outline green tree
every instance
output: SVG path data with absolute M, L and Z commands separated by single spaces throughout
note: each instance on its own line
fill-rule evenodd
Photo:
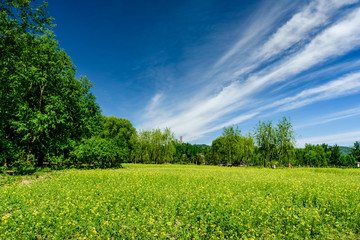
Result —
M 42 49 L 38 42 L 41 42 L 39 35 L 46 33 L 48 28 L 51 28 L 52 19 L 46 15 L 46 5 L 38 6 L 36 10 L 32 8 L 29 1 L 1 1 L 0 10 L 0 116 L 0 143 L 1 161 L 6 165 L 11 165 L 15 159 L 23 158 L 22 162 L 32 166 L 34 158 L 32 151 L 32 143 L 35 139 L 29 134 L 25 137 L 23 132 L 25 126 L 18 121 L 22 116 L 17 115 L 23 115 L 20 111 L 28 108 L 28 103 L 22 101 L 32 97 L 30 93 L 32 89 L 28 84 L 29 80 L 36 72 L 32 65 L 36 50 Z M 24 114 L 29 114 L 28 110 Z
M 239 143 L 241 135 L 241 131 L 236 127 L 231 126 L 229 127 L 225 127 L 223 130 L 222 136 L 223 138 L 224 144 L 223 146 L 225 155 L 224 156 L 228 164 L 234 164 L 234 163 L 239 161 L 239 159 L 241 148 L 239 147 Z
M 161 142 L 161 152 L 160 159 L 161 163 L 167 163 L 172 162 L 173 159 L 176 151 L 175 144 L 175 135 L 171 131 L 169 128 L 165 128 L 162 133 Z
M 356 162 L 355 163 L 355 158 L 351 155 L 346 155 L 342 154 L 340 158 L 341 165 L 344 166 L 354 166 Z
M 282 117 L 284 118 L 278 122 L 276 131 L 275 136 L 276 134 L 276 140 L 277 156 L 279 157 L 279 161 L 284 165 L 285 165 L 291 162 L 295 157 L 295 140 L 293 128 L 291 123 L 286 117 Z
M 129 120 L 123 118 L 119 118 L 112 116 L 108 117 L 103 115 L 103 129 L 101 133 L 100 132 L 100 137 L 105 139 L 113 144 L 115 148 L 118 152 L 117 156 L 119 161 L 124 162 L 128 162 L 130 158 L 130 152 L 133 147 L 131 140 L 132 135 L 136 134 L 136 129 L 134 128 Z
M 249 165 L 249 160 L 254 157 L 255 147 L 253 139 L 251 135 L 246 136 L 242 136 L 240 129 L 232 127 L 224 128 L 221 136 L 215 139 L 212 143 L 211 152 L 212 153 L 207 156 L 212 160 L 208 163 L 217 164 L 227 164 L 234 165 L 241 164 L 243 160 L 243 162 Z
M 119 151 L 113 141 L 111 141 L 97 137 L 93 137 L 87 138 L 82 139 L 81 143 L 75 146 L 73 151 L 71 153 L 72 157 L 77 160 L 72 164 L 76 164 L 76 166 L 84 166 L 88 167 L 93 165 L 98 166 L 103 168 L 108 167 L 117 167 L 121 166 L 121 161 L 119 161 L 122 155 L 121 150 Z
M 224 164 L 228 163 L 225 161 L 227 160 L 225 156 L 228 154 L 225 148 L 224 149 L 225 143 L 226 145 L 225 138 L 222 136 L 219 137 L 212 141 L 212 145 L 211 150 L 212 150 L 210 156 L 211 161 L 209 162 L 212 164 Z
M 7 0 L 9 1 L 1 1 L 0 16 L 0 108 L 1 119 L 0 134 L 1 162 L 10 166 L 31 166 L 35 164 L 42 165 L 45 158 L 50 159 L 60 156 L 67 158 L 75 143 L 85 136 L 90 137 L 97 128 L 100 117 L 100 109 L 95 101 L 95 97 L 90 93 L 91 83 L 84 77 L 80 81 L 75 78 L 75 68 L 69 56 L 60 48 L 51 29 L 52 19 L 47 16 L 46 3 L 37 7 L 35 2 Z
M 167 163 L 172 161 L 176 151 L 174 134 L 172 133 L 170 129 L 167 128 L 162 131 L 159 129 L 148 130 L 142 131 L 137 132 L 135 136 L 130 139 L 133 144 L 133 148 L 131 152 L 131 157 L 134 162 L 155 163 L 157 164 L 162 163 Z
M 272 122 L 271 121 L 267 122 L 259 122 L 255 129 L 255 134 L 254 132 L 255 140 L 257 141 L 255 141 L 259 149 L 259 152 L 263 160 L 263 164 L 265 168 L 267 164 L 268 164 L 273 160 L 276 153 L 276 130 L 273 126 Z
M 356 162 L 360 162 L 360 142 L 358 141 L 357 140 L 354 144 L 353 148 L 352 149 L 352 155 L 354 158 Z
M 330 147 L 331 154 L 330 158 L 330 162 L 328 162 L 332 165 L 340 166 L 341 164 L 341 152 L 339 146 L 335 144 L 334 146 Z
M 296 157 L 295 162 L 294 164 L 299 165 L 306 165 L 305 158 L 305 149 L 297 148 L 296 147 L 295 152 Z
M 253 137 L 249 134 L 250 135 L 241 137 L 240 143 L 241 151 L 244 161 L 247 165 L 248 167 L 249 165 L 249 160 L 254 157 L 255 147 Z
M 322 166 L 326 166 L 328 165 L 328 161 L 330 154 L 330 152 L 326 154 L 324 148 L 320 145 L 315 145 L 307 144 L 305 145 L 304 154 L 304 163 L 311 166 L 315 166 L 319 167 Z
M 209 153 L 210 149 L 210 146 L 204 145 L 199 145 L 187 143 L 184 143 L 180 144 L 179 142 L 175 142 L 175 146 L 176 150 L 174 157 L 178 162 L 193 163 L 199 164 L 201 163 L 205 163 L 205 155 Z

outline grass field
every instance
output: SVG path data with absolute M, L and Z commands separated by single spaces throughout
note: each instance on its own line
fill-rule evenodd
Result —
M 27 178 L 16 178 L 11 181 L 0 178 L 0 239 L 159 239 L 221 239 L 225 238 L 242 239 L 258 238 L 263 239 L 360 239 L 360 171 L 356 169 L 283 169 L 231 168 L 210 166 L 134 165 L 128 164 L 123 169 L 109 170 L 71 170 L 47 173 L 42 176 Z

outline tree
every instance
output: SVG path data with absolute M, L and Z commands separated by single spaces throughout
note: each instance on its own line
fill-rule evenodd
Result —
M 187 143 L 181 143 L 173 141 L 175 142 L 175 149 L 176 149 L 174 157 L 176 161 L 184 163 L 197 163 L 195 164 L 205 163 L 204 160 L 205 155 L 209 153 L 210 149 L 210 146 L 204 145 L 199 145 Z
M 318 166 L 316 167 L 323 166 L 327 166 L 329 157 L 330 157 L 330 152 L 326 154 L 324 149 L 321 145 L 317 145 L 305 144 L 304 155 L 304 163 L 311 166 Z
M 130 139 L 133 134 L 135 134 L 136 130 L 132 125 L 130 121 L 126 119 L 122 118 L 118 118 L 113 116 L 107 117 L 108 116 L 103 116 L 103 126 L 104 124 L 103 130 L 100 134 L 102 138 L 112 139 L 116 139 L 124 145 L 128 146 L 129 144 Z
M 211 161 L 210 163 L 215 164 L 240 164 L 243 160 L 249 166 L 249 160 L 253 157 L 255 149 L 254 143 L 253 139 L 251 135 L 246 136 L 242 136 L 240 129 L 232 127 L 224 128 L 221 136 L 215 139 L 212 143 L 211 152 L 207 158 L 210 157 Z
M 119 118 L 112 116 L 108 117 L 106 116 L 102 116 L 103 122 L 103 129 L 100 134 L 101 138 L 105 139 L 113 144 L 118 152 L 117 156 L 119 161 L 124 162 L 128 162 L 130 158 L 130 152 L 132 148 L 131 137 L 136 133 L 136 129 L 134 128 L 129 120 L 123 118 Z
M 160 159 L 161 163 L 167 163 L 172 161 L 174 157 L 176 150 L 174 142 L 175 142 L 175 135 L 171 131 L 169 128 L 165 128 L 162 134 L 161 141 L 161 147 L 162 145 Z
M 98 130 L 100 115 L 100 109 L 95 101 L 95 97 L 90 93 L 91 83 L 87 78 L 81 78 L 79 82 L 75 77 L 75 68 L 69 56 L 59 46 L 52 31 L 52 18 L 47 16 L 46 3 L 38 6 L 30 1 L 22 1 L 9 0 L 1 1 L 0 14 L 0 112 L 1 116 L 0 133 L 1 162 L 8 166 L 19 167 L 30 167 L 36 164 L 41 166 L 44 160 L 60 156 L 67 157 L 77 141 L 84 137 L 89 137 Z
M 305 149 L 297 148 L 296 147 L 295 152 L 296 157 L 295 162 L 296 160 L 295 164 L 299 165 L 303 165 L 307 164 L 305 162 Z
M 334 146 L 330 147 L 331 154 L 330 158 L 330 162 L 328 162 L 332 165 L 340 166 L 341 164 L 341 154 L 339 146 L 335 144 Z
M 250 160 L 253 156 L 255 151 L 255 147 L 253 138 L 250 134 L 247 136 L 242 136 L 240 140 L 240 144 L 239 145 L 241 149 L 241 153 L 245 163 L 249 166 L 249 158 Z
M 224 149 L 225 143 L 226 145 L 225 138 L 222 136 L 219 137 L 212 141 L 211 153 L 210 157 L 212 165 L 213 164 L 226 164 L 226 157 L 224 157 L 228 154 L 225 148 Z
M 33 53 L 42 49 L 41 43 L 43 39 L 38 36 L 47 33 L 47 29 L 51 27 L 52 19 L 46 15 L 46 5 L 39 6 L 36 10 L 32 8 L 29 1 L 8 1 L 1 1 L 0 10 L 0 116 L 0 146 L 2 162 L 6 165 L 11 165 L 14 159 L 25 158 L 27 164 L 32 165 L 33 158 L 31 155 L 34 138 L 27 126 L 23 123 L 19 121 L 20 115 L 35 114 L 29 111 L 28 101 L 23 102 L 23 100 L 32 98 L 31 93 L 34 89 L 41 91 L 41 89 L 28 84 L 29 80 L 36 78 L 40 80 L 39 73 L 33 64 L 36 61 L 35 56 L 40 58 L 43 56 L 37 56 Z M 38 98 L 40 104 L 42 98 Z M 35 96 L 39 97 L 40 93 Z
M 276 135 L 276 143 L 279 160 L 283 165 L 285 165 L 295 158 L 295 140 L 294 133 L 291 122 L 285 117 L 283 117 L 283 119 L 277 124 Z
M 233 164 L 234 163 L 238 160 L 240 153 L 239 143 L 241 135 L 241 131 L 237 128 L 235 128 L 232 126 L 228 127 L 224 127 L 222 135 L 224 142 L 223 148 L 224 148 L 226 162 L 229 164 Z
M 341 165 L 344 166 L 354 166 L 356 162 L 355 163 L 355 158 L 351 155 L 346 155 L 342 154 L 340 158 Z
M 172 161 L 176 151 L 174 134 L 172 133 L 170 129 L 167 128 L 163 130 L 163 133 L 160 129 L 156 129 L 137 132 L 135 136 L 130 139 L 133 144 L 133 148 L 131 151 L 131 157 L 134 162 L 155 163 L 166 163 Z
M 294 133 L 291 122 L 284 116 L 278 123 L 276 127 L 274 127 L 271 121 L 267 122 L 259 122 L 254 131 L 255 141 L 258 147 L 258 150 L 263 160 L 264 167 L 271 162 L 275 162 L 280 161 L 281 164 L 285 165 L 291 161 L 295 159 L 295 140 Z
M 272 160 L 274 159 L 274 155 L 276 154 L 276 131 L 273 126 L 271 121 L 267 122 L 260 122 L 259 120 L 259 122 L 255 129 L 255 134 L 254 132 L 256 143 L 259 149 L 259 152 L 263 160 L 264 167 Z
M 113 141 L 109 141 L 98 137 L 93 137 L 87 138 L 82 139 L 81 143 L 75 146 L 74 150 L 71 153 L 72 157 L 77 160 L 73 164 L 89 166 L 93 165 L 95 166 L 99 166 L 103 168 L 108 167 L 117 167 L 121 166 L 121 161 L 118 160 L 124 155 L 120 152 L 124 149 L 119 150 Z
M 360 162 L 360 142 L 358 141 L 357 140 L 354 144 L 353 148 L 352 149 L 352 155 L 354 158 L 356 162 Z

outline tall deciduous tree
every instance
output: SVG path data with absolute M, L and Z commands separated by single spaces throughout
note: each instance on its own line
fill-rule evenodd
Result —
M 255 148 L 254 144 L 253 139 L 250 135 L 248 136 L 242 136 L 241 131 L 237 128 L 231 127 L 224 128 L 222 135 L 213 141 L 212 144 L 210 158 L 213 164 L 241 164 L 243 161 L 249 164 L 249 161 L 253 156 Z
M 132 135 L 136 134 L 136 129 L 134 128 L 129 120 L 123 118 L 119 118 L 112 116 L 108 117 L 103 115 L 103 130 L 100 134 L 100 137 L 112 142 L 118 152 L 119 160 L 122 162 L 128 162 L 130 157 L 130 151 L 132 147 L 131 140 Z
M 324 149 L 321 145 L 315 145 L 307 144 L 305 145 L 304 154 L 304 163 L 308 165 L 320 167 L 321 166 L 327 166 L 330 156 L 331 152 L 326 153 Z
M 278 161 L 282 164 L 285 165 L 295 158 L 295 140 L 294 133 L 291 122 L 284 116 L 283 119 L 279 121 L 276 127 L 274 127 L 271 121 L 267 122 L 259 122 L 255 129 L 255 139 L 265 167 L 270 161 Z
M 241 139 L 240 143 L 241 151 L 244 161 L 244 163 L 245 161 L 248 167 L 249 165 L 249 160 L 254 156 L 255 148 L 254 141 L 253 137 L 249 134 L 248 136 L 242 136 Z
M 259 122 L 255 129 L 255 137 L 256 143 L 259 149 L 259 151 L 263 160 L 264 168 L 268 164 L 269 164 L 272 159 L 273 161 L 273 157 L 276 153 L 276 131 L 271 121 L 267 122 Z
M 291 122 L 285 117 L 282 118 L 277 125 L 276 134 L 276 144 L 278 156 L 279 160 L 281 164 L 285 165 L 295 158 L 295 140 L 293 128 Z
M 1 0 L 0 11 L 0 112 L 1 116 L 0 135 L 1 161 L 7 165 L 22 165 L 31 166 L 36 163 L 41 166 L 45 158 L 51 158 L 58 155 L 68 156 L 71 149 L 74 145 L 74 141 L 78 141 L 85 136 L 90 137 L 97 128 L 100 118 L 100 109 L 96 103 L 95 98 L 90 92 L 91 82 L 82 77 L 80 81 L 75 78 L 75 68 L 69 56 L 60 48 L 51 29 L 52 20 L 46 13 L 46 3 L 39 6 L 30 1 Z
M 232 126 L 228 127 L 224 127 L 222 135 L 224 142 L 224 146 L 223 144 L 224 149 L 226 162 L 229 164 L 233 164 L 238 159 L 241 154 L 240 152 L 241 150 L 239 146 L 240 139 L 241 135 L 241 133 L 240 129 L 239 129 Z
M 330 163 L 331 165 L 335 165 L 337 166 L 341 165 L 341 154 L 339 146 L 336 143 L 334 146 L 330 147 L 331 155 L 329 164 Z
M 135 135 L 131 137 L 131 141 L 134 147 L 131 152 L 131 157 L 134 162 L 153 163 L 167 163 L 172 161 L 176 151 L 175 144 L 175 138 L 173 133 L 167 128 L 162 131 L 159 129 L 140 131 Z
M 28 129 L 18 121 L 21 115 L 31 114 L 28 110 L 28 103 L 22 101 L 33 97 L 30 94 L 33 89 L 29 83 L 29 78 L 36 73 L 35 68 L 32 64 L 37 56 L 33 52 L 41 49 L 38 43 L 41 39 L 37 35 L 46 33 L 46 29 L 50 27 L 52 19 L 48 17 L 45 9 L 45 5 L 39 6 L 36 10 L 32 8 L 29 1 L 2 0 L 0 6 L 0 116 L 0 149 L 2 161 L 5 165 L 9 165 L 14 160 L 32 151 L 32 142 L 34 140 L 30 132 L 25 136 L 20 132 Z M 31 161 L 30 154 L 27 154 L 27 162 Z M 42 90 L 38 88 L 39 93 Z M 18 145 L 22 145 L 21 149 Z
M 356 162 L 360 162 L 360 142 L 358 141 L 357 140 L 354 144 L 352 151 L 352 155 L 355 159 Z

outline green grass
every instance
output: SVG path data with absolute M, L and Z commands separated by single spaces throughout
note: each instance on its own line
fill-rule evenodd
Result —
M 136 165 L 126 164 L 123 169 L 109 170 L 71 170 L 60 172 L 53 172 L 41 177 L 7 183 L 0 188 L 0 239 L 132 239 L 192 239 L 216 239 L 220 238 L 247 239 L 255 238 L 266 239 L 360 239 L 360 171 L 356 169 L 272 169 L 250 168 L 231 168 L 210 166 L 148 165 Z

